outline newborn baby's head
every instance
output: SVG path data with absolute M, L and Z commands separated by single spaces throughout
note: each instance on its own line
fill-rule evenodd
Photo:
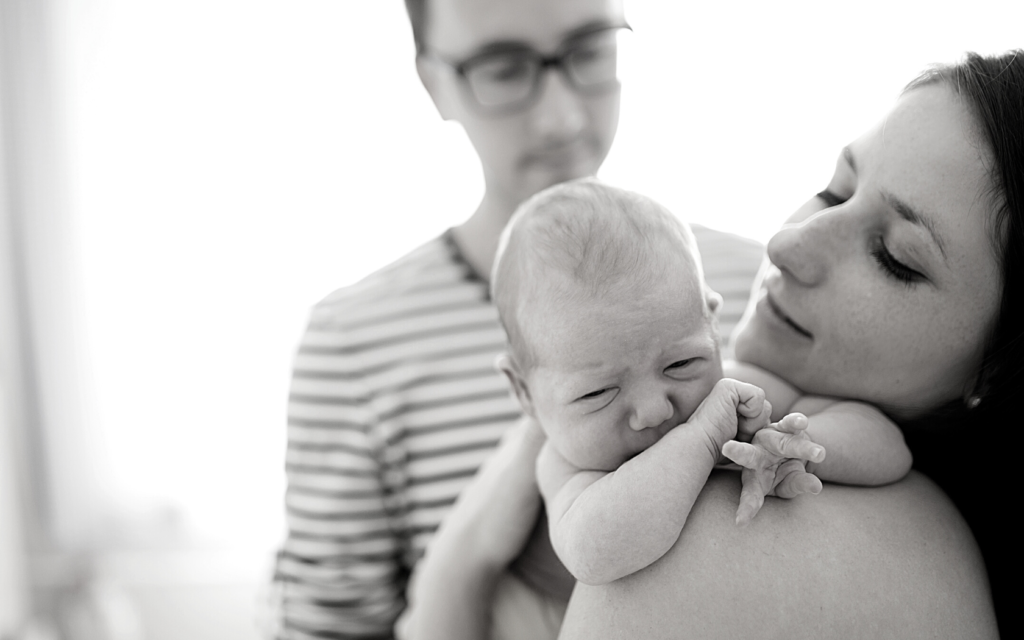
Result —
M 525 412 L 538 419 L 558 453 L 580 468 L 610 470 L 657 441 L 663 434 L 688 418 L 722 375 L 714 313 L 720 298 L 705 286 L 695 239 L 687 226 L 660 205 L 644 196 L 587 179 L 561 184 L 537 194 L 519 208 L 503 234 L 492 278 L 492 294 L 508 337 L 508 353 L 500 362 Z

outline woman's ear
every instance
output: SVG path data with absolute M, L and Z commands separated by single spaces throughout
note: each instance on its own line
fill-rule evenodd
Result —
M 536 420 L 535 412 L 527 383 L 512 358 L 506 353 L 499 356 L 496 362 L 497 367 L 508 379 L 515 395 L 524 413 Z
M 436 62 L 429 59 L 423 54 L 416 57 L 416 68 L 421 82 L 431 98 L 440 116 L 446 121 L 452 119 L 448 102 L 449 98 L 444 90 L 440 76 L 441 70 Z

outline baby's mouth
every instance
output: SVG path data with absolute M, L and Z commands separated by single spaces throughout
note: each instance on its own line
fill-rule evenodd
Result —
M 796 323 L 780 309 L 770 295 L 766 297 L 773 312 L 782 320 L 799 334 L 809 339 L 813 339 L 812 334 Z

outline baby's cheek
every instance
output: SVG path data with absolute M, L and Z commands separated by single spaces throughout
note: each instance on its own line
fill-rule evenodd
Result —
M 722 377 L 720 368 L 714 375 L 708 375 L 685 388 L 680 401 L 679 409 L 681 416 L 680 422 L 686 422 L 711 392 L 715 385 Z
M 594 468 L 596 449 L 585 434 L 583 428 L 571 431 L 567 430 L 556 433 L 552 433 L 548 436 L 556 450 L 569 462 L 575 466 L 582 469 Z
M 617 441 L 612 441 L 595 437 L 590 437 L 584 442 L 579 444 L 575 448 L 579 456 L 579 461 L 574 463 L 581 468 L 599 471 L 614 471 L 624 462 L 637 453 L 631 449 L 627 449 L 625 445 Z

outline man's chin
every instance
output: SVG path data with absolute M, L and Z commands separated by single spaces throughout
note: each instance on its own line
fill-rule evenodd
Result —
M 597 171 L 581 170 L 561 170 L 557 171 L 546 172 L 542 179 L 538 181 L 539 187 L 537 192 L 562 183 L 583 178 L 593 177 Z
M 535 161 L 526 168 L 526 182 L 532 188 L 531 195 L 552 186 L 573 180 L 595 176 L 600 166 L 600 162 L 589 156 L 561 162 Z

